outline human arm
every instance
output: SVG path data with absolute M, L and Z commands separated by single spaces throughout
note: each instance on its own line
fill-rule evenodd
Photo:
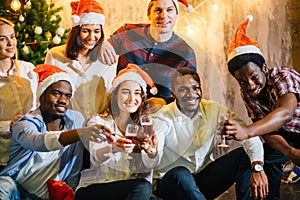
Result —
M 105 137 L 106 139 L 101 141 L 100 143 L 90 142 L 89 149 L 92 156 L 99 162 L 103 162 L 108 159 L 108 156 L 105 156 L 109 153 L 113 153 L 122 152 L 130 153 L 133 151 L 135 144 L 130 140 L 125 138 L 121 132 L 117 129 L 115 123 L 112 119 L 108 118 L 103 119 L 100 115 L 96 115 L 89 120 L 87 124 L 90 125 L 97 124 L 101 124 L 107 127 L 111 127 L 108 129 L 113 129 L 108 135 L 106 132 Z M 114 133 L 114 137 L 113 135 L 112 133 Z
M 13 134 L 12 135 L 13 139 L 21 146 L 26 149 L 29 149 L 37 151 L 45 152 L 60 149 L 69 144 L 76 142 L 80 139 L 84 138 L 88 140 L 97 140 L 101 139 L 98 132 L 104 128 L 100 125 L 94 126 L 64 131 L 47 131 L 46 127 L 40 115 L 33 117 L 30 115 L 26 115 L 22 117 L 17 121 L 13 124 L 12 129 Z
M 295 164 L 299 166 L 300 164 L 300 150 L 293 147 L 289 145 L 285 139 L 279 134 L 273 133 L 265 135 L 264 134 L 263 138 L 268 145 L 272 148 L 277 150 L 283 154 L 285 156 L 291 159 Z
M 275 131 L 282 127 L 285 123 L 289 122 L 292 118 L 296 108 L 297 108 L 297 99 L 294 93 L 286 93 L 278 99 L 275 109 L 263 118 L 247 126 L 240 125 L 233 120 L 229 120 L 230 125 L 226 126 L 228 134 L 233 135 L 235 139 L 239 140 L 243 140 L 252 137 L 257 136 L 261 136 Z
M 104 42 L 103 40 L 101 47 L 99 56 L 99 60 L 103 63 L 107 65 L 112 65 L 116 63 L 117 61 L 117 55 L 113 46 L 106 40 Z
M 251 175 L 250 180 L 250 195 L 256 198 L 260 198 L 261 199 L 265 198 L 268 194 L 269 190 L 268 189 L 268 180 L 266 175 L 264 171 L 261 171 L 257 172 L 253 169 Z M 243 141 L 242 143 L 245 150 L 250 159 L 252 168 L 252 170 L 256 164 L 258 164 L 262 166 L 263 166 L 263 161 L 264 157 L 263 152 L 264 154 L 263 145 L 259 137 L 254 137 Z
M 257 172 L 253 171 L 251 174 L 250 181 L 250 196 L 254 197 L 256 199 L 265 199 L 269 192 L 268 181 L 267 177 L 264 171 Z M 254 161 L 256 162 L 252 162 L 252 167 L 253 169 L 256 164 L 264 165 L 263 164 L 262 162 L 258 162 Z

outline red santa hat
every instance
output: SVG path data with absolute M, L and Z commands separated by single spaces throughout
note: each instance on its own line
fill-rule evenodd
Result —
M 74 94 L 74 89 L 73 84 L 70 77 L 67 73 L 67 72 L 53 65 L 49 64 L 41 64 L 36 67 L 35 67 L 33 71 L 37 73 L 39 78 L 38 82 L 37 95 L 37 99 L 38 101 L 40 97 L 50 85 L 59 81 L 67 81 L 70 83 Z
M 248 15 L 246 20 L 241 24 L 238 27 L 236 31 L 228 49 L 226 53 L 228 62 L 236 56 L 248 53 L 254 53 L 259 54 L 263 56 L 262 52 L 260 51 L 258 42 L 251 38 L 246 34 L 246 29 L 248 25 L 249 21 L 253 21 L 253 17 L 252 15 Z
M 192 13 L 193 12 L 193 8 L 188 2 L 188 0 L 171 0 L 173 1 L 178 12 L 179 12 L 179 3 L 183 3 L 182 4 L 187 7 L 188 13 Z M 148 0 L 147 5 L 149 8 L 149 5 L 152 0 Z
M 73 27 L 76 26 L 84 24 L 99 24 L 104 25 L 105 21 L 105 19 L 104 12 L 102 7 L 99 3 L 94 0 L 81 0 L 79 1 L 71 2 L 72 14 Z
M 146 94 L 147 90 L 147 85 L 149 85 L 151 89 L 150 90 L 151 94 L 155 95 L 158 92 L 153 81 L 149 75 L 138 66 L 134 64 L 128 64 L 127 67 L 119 71 L 118 75 L 113 79 L 112 84 L 112 89 L 114 89 L 120 84 L 125 81 L 132 80 L 130 81 L 134 81 L 141 85 L 141 86 Z

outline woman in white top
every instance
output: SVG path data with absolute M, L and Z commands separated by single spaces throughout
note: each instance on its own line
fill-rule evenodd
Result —
M 104 33 L 103 28 L 105 20 L 103 9 L 99 3 L 94 0 L 80 0 L 82 1 L 71 2 L 73 23 L 71 31 L 68 37 L 67 44 L 50 49 L 46 54 L 45 63 L 55 65 L 68 72 L 74 82 L 75 92 L 72 101 L 72 109 L 79 111 L 83 114 L 86 119 L 90 118 L 94 113 L 102 113 L 106 110 L 107 100 L 107 94 L 110 90 L 112 81 L 116 74 L 116 66 L 108 66 L 99 61 L 98 56 L 101 45 L 104 39 Z
M 37 77 L 33 71 L 34 67 L 32 63 L 21 61 L 16 59 L 17 43 L 16 37 L 12 22 L 4 18 L 0 18 L 0 156 L 0 172 L 6 164 L 8 159 L 8 153 L 11 140 L 10 121 L 16 116 L 25 114 L 35 108 L 36 101 L 35 100 L 35 96 L 37 84 Z
M 125 129 L 128 124 L 135 124 L 140 125 L 140 116 L 148 111 L 146 97 L 146 82 L 144 78 L 144 73 L 137 65 L 129 64 L 128 67 L 119 72 L 119 75 L 114 78 L 112 85 L 112 90 L 109 97 L 108 114 L 104 116 L 96 115 L 88 121 L 88 125 L 97 124 L 101 124 L 111 128 L 115 135 L 113 141 L 108 139 L 101 141 L 100 143 L 90 142 L 89 147 L 91 164 L 91 168 L 83 170 L 75 195 L 76 199 L 133 199 L 149 199 L 152 192 L 151 180 L 152 182 L 152 170 L 153 166 L 156 161 L 157 147 L 156 136 L 145 136 L 141 128 L 139 133 L 143 134 L 144 139 L 143 142 L 133 142 L 125 137 Z M 130 159 L 126 156 L 128 153 L 131 157 Z

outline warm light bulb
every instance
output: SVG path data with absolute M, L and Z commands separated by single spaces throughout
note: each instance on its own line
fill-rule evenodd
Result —
M 193 29 L 189 26 L 191 25 L 189 25 L 185 28 L 187 28 L 187 34 L 189 35 L 193 35 L 194 33 Z
M 46 0 L 47 5 L 50 6 L 51 4 L 51 0 Z
M 19 0 L 12 0 L 10 5 L 13 10 L 16 11 L 20 9 L 21 8 L 21 4 Z
M 213 10 L 217 11 L 218 10 L 218 6 L 215 2 L 212 7 L 213 9 Z

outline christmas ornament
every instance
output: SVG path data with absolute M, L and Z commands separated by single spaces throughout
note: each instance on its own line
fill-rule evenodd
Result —
M 52 15 L 50 19 L 50 21 L 55 21 L 57 19 L 56 15 Z
M 27 45 L 25 45 L 22 49 L 25 54 L 29 54 L 29 49 Z
M 24 8 L 29 9 L 31 9 L 31 5 L 32 5 L 30 0 L 25 4 Z
M 50 40 L 52 36 L 51 32 L 47 31 L 45 34 L 45 38 L 46 37 L 48 41 Z
M 22 22 L 25 20 L 24 16 L 22 15 L 19 16 L 19 21 Z
M 34 30 L 34 33 L 38 35 L 40 35 L 42 32 L 42 28 L 40 26 L 36 26 Z
M 57 35 L 56 34 L 53 38 L 53 43 L 57 45 L 60 44 L 61 40 L 61 39 L 62 38 Z
M 63 35 L 65 31 L 65 29 L 61 27 L 59 27 L 56 32 L 57 35 L 62 36 L 63 36 Z

